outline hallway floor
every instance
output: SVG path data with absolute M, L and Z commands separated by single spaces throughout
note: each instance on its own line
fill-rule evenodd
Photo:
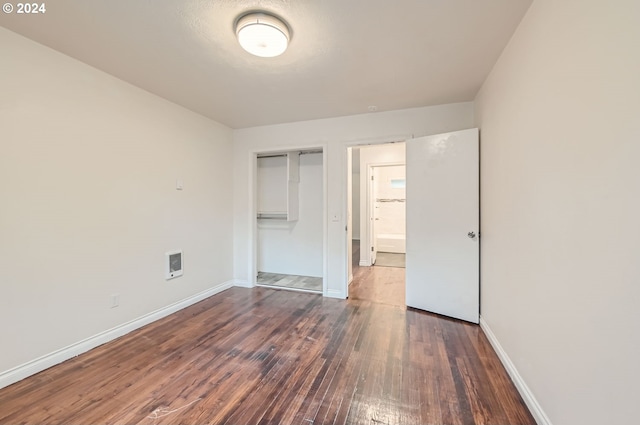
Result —
M 396 306 L 405 307 L 405 268 L 373 266 L 369 267 L 359 266 L 360 249 L 358 240 L 353 240 L 353 246 L 352 262 L 353 272 L 353 280 L 349 287 L 349 299 L 356 300 L 363 300 Z

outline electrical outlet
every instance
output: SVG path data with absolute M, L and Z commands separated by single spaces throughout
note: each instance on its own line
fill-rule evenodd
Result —
M 119 302 L 120 294 L 112 294 L 111 297 L 111 308 L 115 308 L 119 306 Z

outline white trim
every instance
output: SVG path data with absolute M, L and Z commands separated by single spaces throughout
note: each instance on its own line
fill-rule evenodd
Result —
M 524 401 L 531 412 L 538 425 L 552 425 L 550 420 L 518 371 L 508 355 L 501 345 L 485 320 L 480 316 L 480 327 L 484 332 L 515 385 Z
M 298 288 L 283 286 L 272 285 L 260 283 L 256 284 L 257 287 L 262 287 L 276 290 L 280 290 L 300 292 L 313 294 L 322 295 L 322 291 L 320 290 L 314 290 L 310 289 Z
M 335 289 L 328 289 L 326 294 L 325 297 L 342 299 L 346 299 L 345 293 L 342 291 Z
M 359 266 L 361 266 L 368 267 L 372 265 L 368 262 L 369 261 L 364 260 L 360 260 L 359 262 Z
M 323 297 L 328 296 L 329 268 L 329 226 L 328 222 L 329 218 L 328 206 L 329 202 L 328 195 L 328 179 L 329 173 L 328 169 L 329 159 L 329 148 L 327 143 L 322 144 L 323 178 L 322 194 L 323 198 L 323 277 L 323 284 L 322 295 Z
M 257 277 L 258 249 L 257 244 L 257 164 L 258 151 L 249 151 L 249 158 L 250 163 L 249 170 L 249 199 L 248 205 L 249 209 L 248 222 L 248 244 L 248 282 L 250 287 L 255 286 Z
M 253 288 L 254 286 L 249 281 L 238 279 L 234 279 L 233 282 L 233 286 L 238 287 L 249 288 Z
M 130 332 L 167 316 L 225 290 L 231 288 L 235 282 L 231 280 L 172 304 L 110 329 L 28 362 L 16 367 L 0 373 L 0 389 L 46 369 L 86 352 L 98 346 L 125 335 Z

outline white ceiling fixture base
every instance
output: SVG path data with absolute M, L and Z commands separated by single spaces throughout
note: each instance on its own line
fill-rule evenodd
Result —
M 254 12 L 245 15 L 239 18 L 236 23 L 236 35 L 241 46 L 248 52 L 256 56 L 263 57 L 273 57 L 281 55 L 287 49 L 290 38 L 288 26 L 280 19 L 272 15 L 262 12 Z

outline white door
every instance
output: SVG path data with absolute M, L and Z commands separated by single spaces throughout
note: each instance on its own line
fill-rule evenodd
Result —
M 407 224 L 406 249 L 406 302 L 408 306 L 475 323 L 479 322 L 479 156 L 478 128 L 455 132 L 418 138 L 407 141 L 406 150 L 406 195 L 407 199 L 406 216 Z

